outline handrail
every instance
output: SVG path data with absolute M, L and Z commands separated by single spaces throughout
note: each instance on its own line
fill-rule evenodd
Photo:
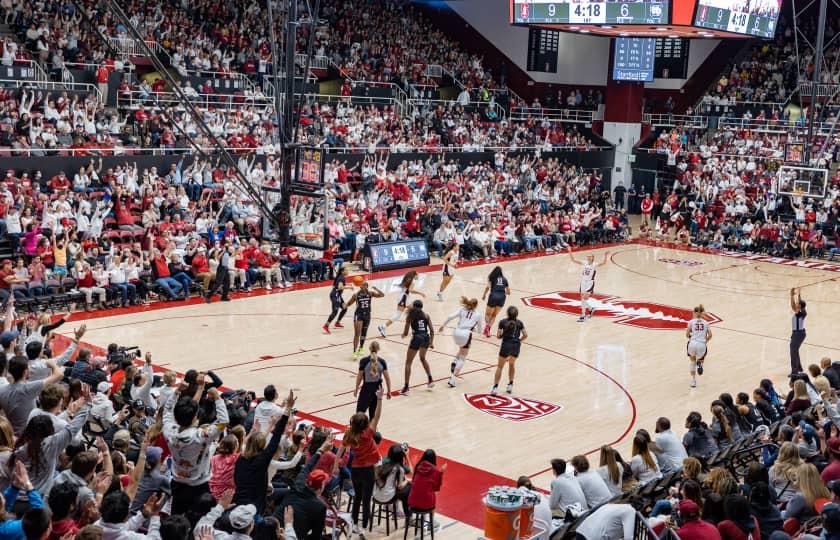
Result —
M 95 94 L 99 102 L 103 102 L 103 98 L 102 94 L 97 86 L 89 83 L 66 83 L 50 81 L 18 80 L 19 79 L 0 79 L 0 86 L 13 86 L 18 88 L 29 87 L 36 89 L 49 90 L 55 90 L 84 91 Z
M 825 83 L 821 82 L 817 84 L 817 98 L 826 97 L 831 97 L 840 91 L 840 83 Z M 800 98 L 811 97 L 813 90 L 813 81 L 804 80 L 800 80 L 798 84 L 798 89 L 800 94 Z
M 69 62 L 64 62 L 64 65 L 70 69 L 77 69 L 89 71 L 97 71 L 101 64 L 94 63 Z M 126 59 L 122 60 L 123 64 L 123 71 L 128 72 L 134 71 L 137 67 L 135 65 Z
M 807 130 L 807 125 L 798 121 L 794 122 L 779 120 L 766 119 L 762 120 L 754 119 L 721 119 L 718 124 L 718 129 L 749 129 L 755 131 L 762 131 L 780 133 L 789 133 Z M 832 131 L 833 127 L 833 122 L 815 122 L 815 132 L 818 134 L 825 134 Z
M 143 48 L 136 39 L 130 37 L 119 35 L 121 36 L 108 36 L 109 45 L 121 55 L 127 57 L 136 56 L 140 57 L 145 56 L 145 52 Z M 164 55 L 171 64 L 169 53 L 159 42 L 152 40 L 143 40 L 146 46 L 156 55 Z
M 186 153 L 190 154 L 194 152 L 196 147 L 192 146 L 184 147 L 155 147 L 143 148 L 127 146 L 112 146 L 110 147 L 76 148 L 69 147 L 42 149 L 20 148 L 0 148 L 0 159 L 3 153 L 8 153 L 15 157 L 33 157 L 33 153 L 43 154 L 68 153 L 72 155 L 98 154 L 109 155 L 140 155 L 145 154 L 160 155 Z M 571 150 L 580 151 L 578 146 L 565 145 L 547 149 L 541 146 L 485 146 L 480 152 L 486 153 L 499 151 L 508 152 L 542 152 L 567 151 Z M 277 153 L 277 149 L 271 143 L 258 147 L 222 147 L 233 153 L 249 153 L 261 152 L 265 154 Z M 449 153 L 472 152 L 475 150 L 464 150 L 460 146 L 432 147 L 424 146 L 423 148 L 411 150 L 408 153 Z M 350 154 L 369 153 L 367 146 L 361 147 L 327 147 L 328 154 Z M 196 146 L 203 152 L 210 153 L 217 150 L 217 146 L 205 146 L 200 144 Z M 581 151 L 604 151 L 612 149 L 612 147 L 595 146 Z M 382 151 L 381 147 L 376 151 Z
M 704 129 L 708 127 L 709 123 L 708 117 L 696 115 L 681 115 L 644 113 L 643 117 L 643 122 L 658 127 L 662 126 L 675 127 L 677 126 Z
M 256 106 L 273 107 L 273 101 L 268 97 L 263 95 L 227 94 L 218 93 L 208 94 L 196 93 L 190 101 L 200 107 L 231 108 L 243 106 L 239 101 Z M 124 92 L 117 92 L 117 106 L 132 109 L 140 105 L 149 105 L 153 107 L 166 106 L 177 106 L 181 104 L 181 100 L 175 92 L 151 92 L 144 98 L 139 90 L 130 90 L 127 98 Z
M 556 109 L 540 107 L 535 108 L 531 107 L 512 107 L 510 113 L 510 120 L 515 121 L 524 121 L 531 118 L 570 122 L 577 123 L 590 123 L 593 121 L 596 111 L 591 110 L 571 109 Z
M 415 111 L 419 107 L 426 105 L 443 106 L 447 108 L 455 106 L 462 106 L 458 100 L 447 100 L 416 98 L 412 98 L 407 101 L 413 108 Z M 493 109 L 496 113 L 499 120 L 503 120 L 506 116 L 505 110 L 497 103 L 493 102 Z M 490 107 L 491 103 L 482 101 L 472 101 L 465 107 L 474 107 L 480 109 Z

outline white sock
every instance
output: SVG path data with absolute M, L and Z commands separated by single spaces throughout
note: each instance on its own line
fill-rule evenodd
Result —
M 454 364 L 455 364 L 454 370 L 453 372 L 453 376 L 458 375 L 459 375 L 465 362 L 465 359 L 460 356 L 456 356 Z
M 587 311 L 589 307 L 589 304 L 587 300 L 582 300 L 581 305 L 581 316 L 585 316 Z

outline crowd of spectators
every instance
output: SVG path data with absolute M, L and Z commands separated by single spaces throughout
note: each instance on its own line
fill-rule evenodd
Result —
M 792 376 L 787 394 L 777 391 L 770 379 L 764 379 L 752 392 L 723 393 L 711 403 L 708 412 L 691 411 L 680 429 L 664 416 L 658 419 L 652 432 L 641 428 L 634 434 L 629 462 L 610 446 L 602 447 L 596 468 L 585 456 L 551 460 L 554 476 L 549 496 L 541 497 L 542 512 L 567 521 L 580 517 L 575 533 L 586 540 L 633 537 L 637 509 L 620 499 L 626 491 L 667 482 L 665 495 L 643 510 L 655 532 L 671 526 L 682 540 L 834 538 L 840 533 L 840 418 L 836 394 L 840 386 L 840 365 L 826 357 L 803 373 Z M 728 465 L 727 453 L 731 449 L 759 448 L 751 462 L 735 468 Z

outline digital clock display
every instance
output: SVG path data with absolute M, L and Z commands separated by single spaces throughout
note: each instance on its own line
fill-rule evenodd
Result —
M 782 0 L 698 0 L 694 21 L 694 26 L 716 30 L 723 31 L 769 39 L 773 38 L 775 34 Z
M 372 266 L 372 270 L 389 269 L 425 265 L 429 264 L 429 254 L 425 240 L 410 240 L 412 241 L 391 242 L 366 245 L 371 258 Z
M 548 0 L 511 0 L 511 23 L 516 24 L 666 24 L 670 23 L 669 5 L 668 1 L 647 0 L 639 1 L 594 1 Z

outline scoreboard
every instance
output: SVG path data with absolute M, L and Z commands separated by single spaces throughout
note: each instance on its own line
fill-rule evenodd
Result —
M 769 39 L 774 38 L 780 7 L 780 0 L 698 0 L 697 7 L 693 23 L 698 27 L 735 33 Z
M 651 82 L 654 78 L 654 67 L 656 38 L 631 38 L 622 37 L 614 39 L 613 80 L 621 81 Z
M 630 2 L 613 0 L 607 1 L 533 0 L 512 0 L 512 24 L 669 24 L 669 0 L 647 0 Z

